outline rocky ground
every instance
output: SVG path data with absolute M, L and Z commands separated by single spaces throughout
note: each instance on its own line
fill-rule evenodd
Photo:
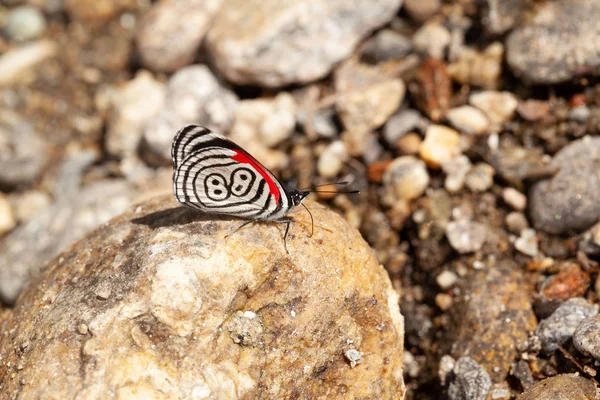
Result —
M 123 218 L 104 224 L 136 203 L 171 191 L 170 142 L 177 129 L 196 122 L 221 131 L 248 150 L 290 186 L 302 187 L 347 179 L 360 195 L 315 196 L 361 232 L 401 295 L 399 307 L 405 320 L 404 347 L 393 354 L 403 357 L 406 399 L 514 399 L 594 398 L 600 354 L 600 222 L 600 15 L 600 0 L 511 1 L 369 0 L 332 1 L 220 0 L 4 0 L 0 8 L 0 338 L 0 390 L 20 373 L 18 355 L 39 350 L 27 327 L 14 325 L 41 307 L 56 321 L 72 300 L 47 293 L 66 290 L 59 271 L 63 260 L 88 260 L 82 242 L 93 248 L 117 241 L 102 229 L 121 229 Z M 356 373 L 371 361 L 350 351 L 335 373 L 310 375 L 324 381 L 341 379 L 343 366 Z M 387 369 L 373 398 L 401 396 L 403 389 L 391 369 Z M 66 343 L 78 343 L 90 334 L 86 323 L 63 321 Z M 72 287 L 93 287 L 97 298 L 108 300 L 96 278 Z M 88 311 L 90 318 L 117 309 L 93 303 Z M 100 225 L 100 230 L 69 250 L 70 245 Z M 30 285 L 15 307 L 15 300 L 33 277 L 39 286 Z M 94 357 L 103 349 L 90 345 L 84 355 Z M 395 310 L 377 311 L 396 321 Z M 72 280 L 78 265 L 64 267 Z M 190 351 L 176 340 L 165 345 Z M 166 325 L 180 335 L 187 327 Z M 379 351 L 401 342 L 393 337 Z M 352 321 L 363 321 L 352 309 Z M 107 274 L 102 268 L 88 276 Z M 139 326 L 156 326 L 144 320 Z

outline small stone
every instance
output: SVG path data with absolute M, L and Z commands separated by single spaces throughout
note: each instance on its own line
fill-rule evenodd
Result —
M 212 73 L 209 68 L 203 65 L 193 65 L 181 69 L 171 77 L 168 83 L 165 102 L 159 114 L 148 123 L 144 131 L 142 145 L 142 154 L 145 160 L 153 164 L 159 165 L 171 163 L 171 156 L 170 152 L 172 139 L 178 130 L 189 124 L 199 124 L 222 133 L 228 131 L 233 122 L 235 111 L 238 105 L 238 98 L 233 92 L 224 87 Z
M 165 101 L 166 89 L 164 84 L 154 79 L 152 75 L 146 71 L 139 71 L 135 78 L 119 88 L 112 96 L 105 140 L 106 149 L 110 154 L 123 157 L 136 152 L 145 128 L 160 112 Z
M 448 73 L 452 79 L 461 84 L 477 86 L 489 89 L 493 89 L 499 86 L 502 70 L 502 66 L 504 51 L 503 45 L 499 42 L 494 42 L 487 47 L 482 53 L 470 48 L 466 48 L 462 49 L 458 60 L 448 66 Z
M 10 85 L 15 83 L 21 77 L 30 73 L 32 69 L 47 59 L 52 57 L 58 53 L 58 44 L 52 40 L 40 39 L 40 40 L 15 47 L 0 55 L 0 86 Z
M 481 135 L 487 133 L 490 126 L 490 122 L 486 115 L 480 110 L 471 106 L 466 105 L 451 109 L 447 112 L 446 117 L 451 125 L 460 131 L 473 135 Z
M 264 329 L 259 318 L 256 318 L 256 313 L 248 311 L 244 312 L 238 310 L 227 324 L 227 329 L 233 342 L 245 347 L 257 347 L 264 343 L 263 335 Z
M 10 203 L 8 199 L 4 194 L 0 193 L 0 236 L 9 231 L 13 229 L 16 225 L 16 221 L 14 215 L 13 210 Z
M 22 6 L 14 9 L 8 14 L 5 24 L 4 29 L 5 32 L 10 39 L 17 41 L 26 41 L 36 39 L 42 35 L 46 29 L 46 21 L 42 12 L 38 8 L 30 6 Z
M 439 364 L 438 375 L 440 379 L 442 385 L 445 386 L 448 380 L 452 375 L 451 374 L 456 364 L 456 360 L 450 355 L 446 354 L 441 357 Z
M 506 215 L 505 219 L 505 223 L 509 231 L 515 234 L 520 235 L 523 230 L 529 228 L 529 224 L 526 217 L 523 213 L 519 212 L 511 212 Z
M 447 290 L 454 286 L 454 285 L 458 279 L 458 276 L 454 272 L 446 270 L 441 273 L 436 277 L 436 281 L 439 287 L 443 290 Z
M 529 121 L 537 121 L 541 120 L 545 118 L 549 115 L 550 111 L 550 106 L 549 102 L 545 101 L 537 100 L 533 99 L 529 99 L 518 103 L 517 111 L 522 118 Z
M 483 28 L 494 36 L 501 35 L 515 26 L 523 17 L 523 13 L 530 4 L 525 0 L 486 0 L 487 5 L 484 9 L 484 13 Z
M 511 187 L 507 187 L 502 190 L 502 197 L 505 203 L 512 207 L 515 210 L 520 211 L 524 211 L 527 205 L 527 197 L 522 193 L 515 189 Z
M 576 374 L 563 374 L 544 379 L 538 382 L 516 398 L 519 400 L 574 400 L 595 399 L 597 393 L 596 384 L 592 381 Z
M 438 13 L 441 7 L 441 0 L 404 0 L 403 4 L 403 8 L 408 14 L 411 18 L 417 22 L 424 22 L 437 13 Z
M 80 334 L 85 335 L 87 334 L 89 330 L 87 325 L 83 323 L 82 323 L 80 324 L 79 324 L 77 329 Z
M 324 178 L 332 178 L 338 175 L 341 171 L 344 164 L 349 158 L 346 148 L 343 142 L 338 140 L 327 145 L 319 157 L 317 165 L 317 169 L 320 176 Z
M 417 155 L 422 142 L 422 137 L 418 134 L 410 132 L 401 137 L 396 143 L 397 150 L 398 154 L 403 155 Z
M 578 122 L 583 124 L 587 122 L 590 116 L 591 111 L 590 110 L 586 105 L 581 105 L 583 106 L 578 106 L 573 108 L 569 111 L 568 118 L 570 120 Z
M 33 190 L 12 194 L 10 199 L 16 220 L 20 222 L 24 222 L 34 216 L 38 212 L 51 204 L 51 198 L 44 192 Z
M 446 311 L 450 309 L 454 303 L 451 295 L 444 293 L 437 293 L 435 297 L 435 303 L 441 311 Z
M 547 318 L 541 321 L 535 331 L 535 335 L 539 337 L 542 343 L 543 350 L 547 353 L 551 353 L 558 349 L 558 346 L 563 344 L 571 338 L 576 329 L 582 321 L 598 314 L 598 305 L 589 304 L 585 298 L 572 298 L 562 304 Z
M 419 152 L 420 157 L 432 168 L 439 168 L 441 164 L 452 159 L 460 154 L 460 136 L 458 132 L 452 129 L 442 125 L 430 125 L 426 131 L 425 138 L 420 147 Z
M 162 72 L 173 72 L 184 66 L 192 63 L 197 56 L 198 50 L 214 16 L 223 2 L 222 0 L 167 0 L 154 3 L 150 11 L 143 16 L 137 28 L 136 37 L 137 46 L 141 61 L 143 65 L 153 71 Z
M 538 254 L 538 245 L 537 232 L 533 229 L 525 229 L 520 232 L 520 237 L 514 242 L 515 249 L 524 254 L 533 257 Z
M 473 253 L 481 249 L 486 240 L 487 229 L 485 225 L 477 222 L 463 219 L 464 220 L 450 222 L 446 229 L 446 236 L 450 244 L 455 250 L 461 254 Z
M 467 173 L 465 181 L 466 186 L 473 192 L 480 193 L 484 192 L 488 190 L 492 187 L 493 183 L 494 172 L 494 168 L 488 164 L 484 163 L 478 163 Z
M 385 193 L 384 197 L 386 204 L 390 205 L 394 204 L 397 200 L 412 200 L 421 196 L 425 191 L 429 183 L 429 176 L 425 164 L 420 160 L 412 156 L 403 156 L 394 160 L 388 167 L 383 175 L 383 184 Z
M 533 224 L 538 229 L 554 234 L 584 231 L 596 223 L 600 217 L 600 175 L 598 171 L 600 163 L 600 138 L 587 136 L 568 144 L 555 155 L 550 165 L 559 171 L 551 178 L 538 182 L 533 186 L 529 196 L 530 212 Z
M 600 3 L 595 1 L 575 0 L 542 3 L 530 17 L 526 18 L 527 22 L 511 32 L 506 39 L 507 62 L 516 76 L 520 76 L 527 81 L 540 84 L 553 84 L 569 80 L 578 76 L 593 73 L 600 65 L 600 26 L 596 23 L 600 18 Z
M 430 57 L 438 59 L 443 59 L 447 48 L 451 41 L 451 35 L 447 28 L 446 28 L 441 24 L 437 22 L 428 22 L 413 34 L 413 46 L 415 50 L 421 52 Z
M 389 145 L 394 146 L 402 137 L 408 133 L 416 130 L 422 123 L 423 118 L 418 111 L 411 109 L 407 109 L 398 112 L 391 116 L 383 128 L 383 136 L 385 140 Z
M 488 373 L 474 360 L 470 357 L 464 356 L 458 359 L 454 367 L 453 371 L 455 375 L 454 380 L 449 384 L 448 393 L 449 400 L 485 400 L 492 385 L 491 379 Z
M 573 343 L 577 349 L 584 354 L 589 354 L 597 360 L 600 360 L 600 315 L 596 315 L 585 319 L 578 325 L 573 335 Z
M 452 95 L 452 83 L 447 71 L 446 65 L 444 61 L 436 58 L 427 58 L 416 71 L 415 78 L 411 83 L 409 87 L 418 108 L 428 116 L 433 121 L 437 123 L 444 117 L 450 107 L 450 103 Z
M 372 64 L 376 64 L 396 59 L 407 55 L 411 50 L 412 45 L 410 40 L 405 36 L 391 29 L 382 29 L 364 43 L 362 50 L 361 61 Z
M 326 0 L 315 2 L 311 0 L 299 0 L 291 2 L 252 0 L 230 0 L 216 15 L 206 36 L 206 45 L 209 55 L 222 76 L 237 84 L 254 84 L 263 87 L 280 87 L 295 83 L 306 83 L 326 76 L 336 64 L 350 56 L 361 39 L 388 22 L 395 16 L 401 5 L 401 0 L 384 0 L 376 2 L 357 0 L 342 1 Z
M 94 293 L 99 299 L 106 300 L 110 298 L 112 292 L 110 284 L 107 282 L 101 282 L 95 289 Z
M 458 193 L 463 189 L 467 174 L 472 169 L 472 165 L 468 157 L 464 155 L 459 155 L 459 156 L 444 162 L 441 166 L 446 176 L 444 183 L 444 187 L 450 194 Z
M 350 367 L 352 368 L 357 367 L 355 366 L 363 361 L 362 354 L 363 356 L 363 354 L 355 349 L 349 349 L 344 352 L 344 355 L 349 362 L 350 363 Z
M 509 92 L 502 92 L 489 90 L 473 94 L 469 96 L 469 103 L 483 111 L 492 123 L 499 126 L 511 120 L 514 115 L 518 105 L 518 101 L 515 95 Z
M 589 274 L 581 269 L 580 265 L 573 263 L 567 263 L 561 267 L 559 273 L 549 278 L 543 286 L 541 292 L 541 294 L 546 301 L 551 300 L 556 300 L 565 301 L 574 297 L 583 297 L 586 293 L 591 281 Z
M 370 182 L 377 183 L 379 184 L 383 182 L 383 175 L 393 160 L 385 160 L 383 161 L 378 161 L 368 166 L 367 172 L 367 176 Z

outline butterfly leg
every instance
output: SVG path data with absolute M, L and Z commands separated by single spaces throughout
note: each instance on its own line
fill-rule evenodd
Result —
M 274 222 L 282 223 L 286 224 L 286 226 L 283 238 L 284 240 L 284 247 L 286 251 L 287 254 L 289 254 L 289 252 L 287 246 L 287 241 L 286 241 L 290 226 L 291 222 L 293 222 L 289 219 L 287 218 L 283 218 L 278 220 L 277 220 Z
M 245 222 L 240 226 L 233 231 L 232 233 L 225 236 L 226 238 L 233 235 L 246 226 L 257 221 L 250 220 Z

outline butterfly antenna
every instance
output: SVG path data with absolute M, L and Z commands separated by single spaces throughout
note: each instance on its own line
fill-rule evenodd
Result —
M 306 188 L 302 189 L 298 189 L 301 191 L 315 191 L 313 190 L 319 187 L 336 186 L 345 186 L 349 184 L 351 182 L 347 181 L 339 181 L 341 182 L 337 182 L 322 184 L 310 186 Z
M 309 237 L 312 237 L 314 233 L 314 220 L 312 214 L 308 208 L 302 203 L 300 203 L 307 211 L 309 214 L 311 221 L 311 233 Z

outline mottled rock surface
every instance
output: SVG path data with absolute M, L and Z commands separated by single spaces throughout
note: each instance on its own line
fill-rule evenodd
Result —
M 563 0 L 545 3 L 537 11 L 529 23 L 513 31 L 507 39 L 507 60 L 514 73 L 534 83 L 549 84 L 568 80 L 578 75 L 587 74 L 591 72 L 598 72 L 600 65 L 600 25 L 596 23 L 600 18 L 600 2 L 584 0 Z
M 144 203 L 96 230 L 50 264 L 20 298 L 13 312 L 1 322 L 0 353 L 0 384 L 4 397 L 38 398 L 48 393 L 62 399 L 101 399 L 113 396 L 120 398 L 254 398 L 403 399 L 404 392 L 402 377 L 403 320 L 398 310 L 397 297 L 386 274 L 363 239 L 336 214 L 315 203 L 308 202 L 317 223 L 313 237 L 309 237 L 310 219 L 303 210 L 291 213 L 295 221 L 287 240 L 289 255 L 284 250 L 281 226 L 269 223 L 252 225 L 235 232 L 241 223 L 237 220 L 209 217 L 176 204 L 169 196 Z
M 328 0 L 302 0 L 291 2 L 282 2 L 278 0 L 225 0 L 215 18 L 207 36 L 207 48 L 219 71 L 228 79 L 238 84 L 256 84 L 272 87 L 282 86 L 293 83 L 305 83 L 325 76 L 336 63 L 349 56 L 360 40 L 378 27 L 391 20 L 401 6 L 402 0 L 385 0 L 374 2 L 367 0 L 350 0 L 346 1 Z
M 555 234 L 571 232 L 580 232 L 592 226 L 600 217 L 600 138 L 587 136 L 570 144 L 557 153 L 553 159 L 551 165 L 559 169 L 557 174 L 551 178 L 540 182 L 535 185 L 530 193 L 530 214 L 535 227 L 546 232 Z
M 565 374 L 556 376 L 540 381 L 527 390 L 516 399 L 519 400 L 591 400 L 597 398 L 596 393 L 596 385 L 590 380 L 576 374 Z

